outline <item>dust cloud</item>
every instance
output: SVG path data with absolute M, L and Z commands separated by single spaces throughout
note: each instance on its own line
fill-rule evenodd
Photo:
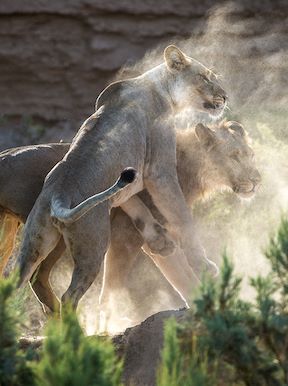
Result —
M 115 79 L 123 79 L 136 76 L 163 62 L 163 49 L 169 44 L 176 44 L 188 55 L 199 61 L 218 74 L 221 83 L 229 97 L 229 108 L 226 112 L 226 117 L 242 123 L 252 139 L 258 167 L 262 175 L 262 184 L 255 197 L 248 201 L 241 200 L 232 193 L 219 193 L 204 202 L 198 202 L 192 210 L 199 227 L 201 237 L 209 258 L 220 263 L 222 254 L 225 247 L 235 266 L 236 272 L 244 277 L 243 297 L 253 297 L 248 277 L 267 272 L 267 263 L 264 256 L 264 251 L 270 236 L 279 223 L 280 215 L 288 206 L 288 90 L 288 47 L 287 37 L 282 30 L 283 26 L 277 22 L 267 25 L 267 20 L 260 16 L 248 17 L 241 17 L 241 5 L 230 3 L 223 6 L 211 9 L 207 19 L 205 33 L 194 35 L 185 40 L 173 39 L 162 44 L 152 51 L 148 52 L 142 60 L 131 66 L 123 67 Z M 131 325 L 131 318 L 142 319 L 160 310 L 180 307 L 184 305 L 180 298 L 166 282 L 151 261 L 144 255 L 140 253 L 136 266 L 132 268 L 129 278 L 129 289 L 122 294 L 121 309 L 126 308 L 127 320 L 117 327 L 117 315 L 111 330 L 115 332 Z M 99 284 L 99 279 L 82 302 L 82 319 L 89 335 L 97 330 Z M 178 124 L 184 127 L 194 124 L 188 115 L 179 117 Z
M 199 226 L 203 244 L 209 257 L 220 263 L 222 254 L 225 248 L 235 265 L 235 271 L 244 277 L 243 296 L 248 297 L 253 296 L 253 292 L 249 285 L 249 277 L 260 273 L 264 274 L 268 269 L 264 254 L 269 239 L 279 224 L 280 216 L 288 207 L 288 97 L 287 93 L 288 79 L 288 44 L 283 25 L 276 20 L 267 25 L 267 19 L 260 16 L 246 17 L 241 18 L 241 4 L 230 3 L 210 10 L 204 34 L 191 37 L 185 40 L 175 40 L 166 42 L 147 54 L 141 61 L 132 66 L 122 68 L 117 78 L 136 76 L 163 62 L 163 50 L 167 44 L 176 44 L 187 54 L 219 74 L 220 82 L 229 95 L 229 108 L 226 112 L 226 117 L 241 122 L 249 133 L 256 156 L 257 165 L 262 175 L 262 184 L 255 197 L 250 200 L 241 200 L 232 193 L 218 194 L 209 200 L 195 205 L 193 212 Z M 194 123 L 189 115 L 179 117 L 179 125 L 184 128 Z M 143 278 L 142 296 L 146 292 L 145 278 Z

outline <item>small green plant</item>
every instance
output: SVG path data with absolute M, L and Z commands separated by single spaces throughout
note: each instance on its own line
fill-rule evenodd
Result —
M 208 386 L 213 385 L 213 373 L 208 370 L 207 358 L 202 352 L 201 356 L 196 348 L 197 343 L 195 340 L 191 342 L 191 336 L 188 337 L 189 341 L 187 342 L 194 355 L 183 355 L 183 347 L 180 343 L 179 334 L 181 327 L 173 318 L 166 322 L 164 332 L 164 347 L 162 353 L 162 364 L 157 375 L 157 386 Z
M 42 386 L 77 386 L 81 385 L 86 386 L 121 386 L 121 381 L 122 363 L 118 361 L 115 355 L 112 343 L 106 339 L 99 337 L 85 337 L 78 322 L 76 314 L 68 308 L 64 309 L 62 322 L 55 320 L 50 321 L 47 328 L 47 337 L 44 343 L 43 351 L 40 362 L 33 367 L 37 376 L 37 385 Z
M 257 323 L 258 333 L 267 351 L 271 352 L 278 367 L 279 367 L 285 381 L 283 384 L 288 385 L 288 219 L 283 216 L 280 227 L 275 237 L 271 238 L 270 244 L 266 253 L 266 256 L 270 263 L 272 270 L 267 277 L 259 277 L 251 281 L 257 292 L 257 309 L 259 314 L 258 325 Z
M 117 359 L 111 341 L 105 338 L 84 336 L 75 313 L 68 307 L 64 310 L 62 321 L 52 319 L 47 325 L 47 336 L 42 350 L 37 357 L 28 350 L 24 353 L 19 348 L 18 337 L 21 305 L 14 289 L 18 279 L 15 275 L 8 279 L 0 279 L 0 386 L 72 386 L 76 385 L 91 386 L 121 386 L 122 362 Z
M 17 282 L 17 278 L 15 275 L 10 278 L 0 280 L 0 385 L 3 386 L 31 386 L 35 385 L 33 373 L 28 361 L 27 354 L 22 353 L 19 349 L 18 342 L 20 316 L 15 307 L 15 295 L 14 297 L 15 283 Z

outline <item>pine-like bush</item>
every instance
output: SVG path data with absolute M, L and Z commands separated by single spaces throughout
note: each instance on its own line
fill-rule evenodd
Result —
M 33 373 L 27 361 L 27 356 L 20 351 L 18 346 L 19 324 L 19 314 L 15 305 L 15 299 L 14 295 L 15 285 L 17 278 L 13 275 L 10 279 L 0 280 L 0 386 L 35 386 Z
M 198 351 L 195 350 L 195 342 L 191 341 L 191 336 L 189 336 L 189 344 L 192 344 L 193 355 L 183 355 L 182 348 L 178 335 L 180 326 L 177 323 L 173 317 L 165 324 L 164 341 L 164 347 L 162 353 L 162 364 L 157 375 L 157 386 L 210 386 L 214 385 L 213 381 L 214 377 L 213 373 L 208 371 L 207 362 L 205 355 L 200 356 Z
M 64 311 L 62 321 L 56 320 L 49 321 L 47 325 L 47 334 L 42 351 L 39 352 L 40 360 L 32 362 L 31 358 L 35 359 L 29 350 L 24 353 L 19 350 L 18 336 L 20 316 L 19 305 L 15 300 L 15 289 L 16 278 L 0 279 L 0 386 L 72 386 L 76 385 L 91 386 L 121 386 L 122 362 L 115 357 L 113 345 L 110 340 L 98 337 L 87 337 L 83 334 L 75 313 L 68 308 Z
M 288 386 L 288 220 L 283 218 L 276 236 L 272 238 L 266 254 L 271 266 L 271 271 L 267 277 L 260 276 L 251 280 L 251 285 L 255 288 L 257 295 L 254 304 L 240 299 L 241 280 L 233 272 L 233 267 L 226 256 L 224 256 L 220 279 L 216 281 L 205 281 L 200 290 L 200 294 L 188 314 L 186 322 L 180 325 L 173 321 L 168 321 L 165 331 L 164 347 L 162 355 L 162 363 L 158 377 L 158 386 L 190 385 L 195 386 L 213 385 Z
M 85 337 L 78 322 L 76 314 L 68 308 L 63 312 L 62 322 L 55 320 L 49 321 L 47 329 L 47 337 L 44 343 L 43 351 L 40 362 L 33 367 L 37 376 L 37 385 L 42 386 L 77 386 L 81 385 L 86 386 L 121 386 L 121 381 L 122 363 L 117 360 L 112 343 L 108 340 L 100 337 Z

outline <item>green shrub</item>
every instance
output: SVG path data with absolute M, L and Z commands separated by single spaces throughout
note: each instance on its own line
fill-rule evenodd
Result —
M 40 362 L 34 366 L 35 372 L 37 375 L 37 385 L 42 386 L 77 386 L 81 385 L 86 386 L 119 386 L 122 369 L 122 363 L 117 360 L 114 351 L 112 343 L 108 340 L 100 337 L 85 337 L 79 324 L 75 313 L 68 309 L 63 312 L 62 322 L 55 320 L 50 321 L 47 328 L 47 337 L 44 343 L 43 351 Z
M 122 363 L 115 356 L 112 343 L 108 339 L 97 337 L 85 337 L 77 320 L 76 314 L 67 308 L 63 313 L 63 321 L 51 320 L 47 325 L 47 336 L 38 362 L 29 349 L 24 353 L 19 350 L 18 337 L 20 315 L 21 305 L 15 293 L 16 276 L 11 278 L 0 280 L 0 386 L 69 386 L 79 385 L 88 386 L 121 386 Z
M 267 277 L 260 276 L 251 280 L 251 285 L 256 289 L 256 298 L 255 302 L 242 301 L 240 297 L 241 279 L 234 275 L 233 268 L 226 255 L 224 256 L 220 279 L 216 281 L 205 281 L 200 290 L 200 295 L 195 301 L 184 323 L 180 325 L 173 321 L 168 321 L 165 331 L 164 344 L 161 367 L 159 371 L 158 386 L 189 385 L 193 386 L 212 385 L 283 386 L 288 385 L 288 220 L 283 218 L 276 236 L 272 238 L 266 256 L 271 266 L 271 271 Z
M 157 386 L 208 386 L 213 385 L 213 373 L 208 371 L 207 362 L 205 355 L 199 357 L 199 353 L 195 349 L 195 342 L 191 341 L 191 336 L 188 337 L 189 343 L 193 348 L 191 347 L 193 351 L 193 355 L 183 355 L 182 349 L 183 349 L 178 336 L 180 327 L 173 318 L 168 320 L 165 326 L 164 333 L 164 347 L 162 353 L 162 364 L 157 375 Z
M 22 353 L 19 349 L 18 343 L 19 327 L 19 313 L 15 305 L 15 295 L 14 297 L 15 284 L 17 280 L 16 276 L 12 276 L 10 279 L 0 280 L 0 385 L 3 386 L 25 386 L 31 386 L 35 384 L 32 370 L 27 359 L 27 354 Z

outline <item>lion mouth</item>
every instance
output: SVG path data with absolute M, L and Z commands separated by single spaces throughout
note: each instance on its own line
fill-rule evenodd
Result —
M 215 116 L 221 115 L 223 111 L 225 106 L 225 102 L 222 102 L 221 104 L 217 102 L 211 103 L 213 102 L 207 102 L 207 101 L 203 103 L 203 108 L 206 110 L 208 110 L 209 114 Z

